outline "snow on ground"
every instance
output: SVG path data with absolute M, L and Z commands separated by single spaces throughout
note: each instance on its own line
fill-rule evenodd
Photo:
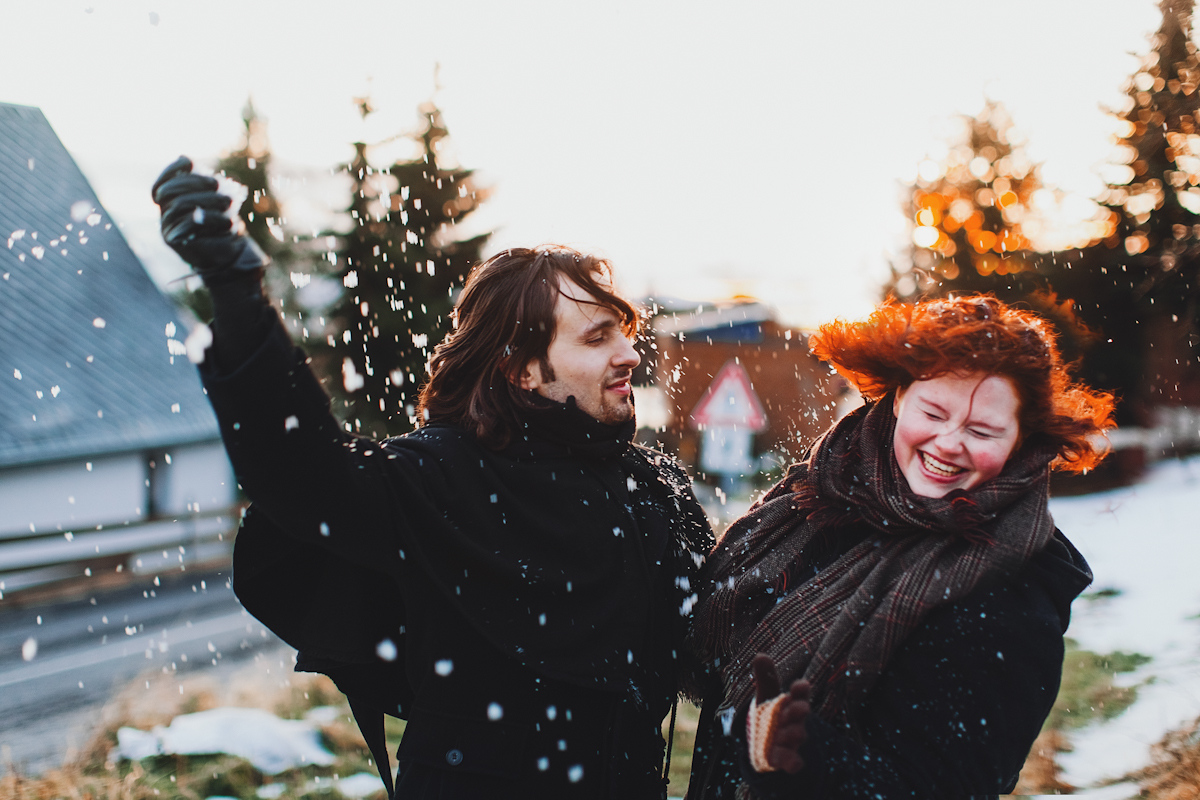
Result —
M 1200 715 L 1200 494 L 1200 457 L 1160 463 L 1139 484 L 1107 492 L 1051 500 L 1051 509 L 1057 525 L 1088 559 L 1096 579 L 1088 592 L 1114 588 L 1116 596 L 1076 600 L 1068 634 L 1084 649 L 1105 653 L 1119 650 L 1151 656 L 1153 660 L 1133 673 L 1118 675 L 1119 686 L 1153 682 L 1139 689 L 1137 702 L 1121 715 L 1105 723 L 1094 724 L 1070 735 L 1074 751 L 1059 757 L 1066 781 L 1079 786 L 1090 786 L 1103 779 L 1117 778 L 1150 762 L 1149 748 L 1170 730 L 1183 727 Z
M 118 742 L 114 756 L 135 760 L 155 755 L 172 754 L 192 755 L 222 753 L 243 757 L 262 773 L 272 775 L 304 765 L 329 765 L 336 759 L 322 744 L 318 724 L 311 720 L 284 720 L 262 709 L 223 707 L 174 717 L 169 726 L 157 726 L 149 732 L 126 726 L 118 730 Z

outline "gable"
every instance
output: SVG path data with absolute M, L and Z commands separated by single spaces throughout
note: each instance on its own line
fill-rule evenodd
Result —
M 219 432 L 194 368 L 183 355 L 171 355 L 167 330 L 175 331 L 177 353 L 186 329 L 169 300 L 158 290 L 39 109 L 0 103 L 0 468 L 131 450 L 146 450 L 215 439 Z

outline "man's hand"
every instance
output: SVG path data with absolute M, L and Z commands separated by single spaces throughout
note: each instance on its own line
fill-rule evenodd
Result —
M 232 202 L 231 198 L 217 191 L 217 179 L 192 172 L 192 161 L 182 156 L 164 170 L 154 183 L 152 194 L 161 211 L 161 231 L 165 242 L 193 267 L 207 285 L 259 274 L 269 260 L 259 248 L 227 214 Z
M 756 698 L 747 721 L 747 730 L 752 763 L 758 771 L 780 770 L 794 775 L 805 765 L 798 752 L 807 739 L 806 720 L 810 712 L 810 683 L 802 679 L 793 681 L 787 694 L 782 693 L 777 668 L 770 656 L 759 652 L 753 660 L 751 666 L 756 689 Z

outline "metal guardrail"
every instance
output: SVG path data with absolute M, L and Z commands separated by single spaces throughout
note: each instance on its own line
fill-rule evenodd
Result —
M 75 578 L 91 577 L 94 571 L 102 570 L 142 574 L 183 567 L 192 563 L 217 561 L 230 558 L 234 534 L 240 521 L 240 509 L 234 508 L 210 513 L 147 521 L 82 532 L 61 532 L 0 542 L 0 600 L 10 593 Z

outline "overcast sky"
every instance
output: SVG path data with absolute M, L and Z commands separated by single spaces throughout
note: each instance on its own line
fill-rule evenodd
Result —
M 833 315 L 860 315 L 877 297 L 890 253 L 899 251 L 908 235 L 897 188 L 944 141 L 954 114 L 978 112 L 986 95 L 1007 105 L 1048 182 L 1089 195 L 1099 189 L 1095 169 L 1111 154 L 1111 125 L 1099 106 L 1120 104 L 1122 85 L 1161 19 L 1155 0 L 895 0 L 742 2 L 619 0 L 589 3 L 554 0 L 346 0 L 331 2 L 237 0 L 5 0 L 0 6 L 0 101 L 40 107 L 157 279 L 183 270 L 156 240 L 156 212 L 147 189 L 160 168 L 182 152 L 209 163 L 239 143 L 241 109 L 249 95 L 267 122 L 270 141 L 282 173 L 298 178 L 348 160 L 354 139 L 374 141 L 417 128 L 416 106 L 434 96 L 451 131 L 456 158 L 495 190 L 478 223 L 498 229 L 492 249 L 556 240 L 611 257 L 624 288 L 704 300 L 745 292 L 772 302 L 787 322 L 813 324 Z M 351 98 L 368 93 L 378 111 L 362 123 Z M 315 201 L 336 208 L 347 202 L 329 187 Z M 308 219 L 299 199 L 291 216 Z

